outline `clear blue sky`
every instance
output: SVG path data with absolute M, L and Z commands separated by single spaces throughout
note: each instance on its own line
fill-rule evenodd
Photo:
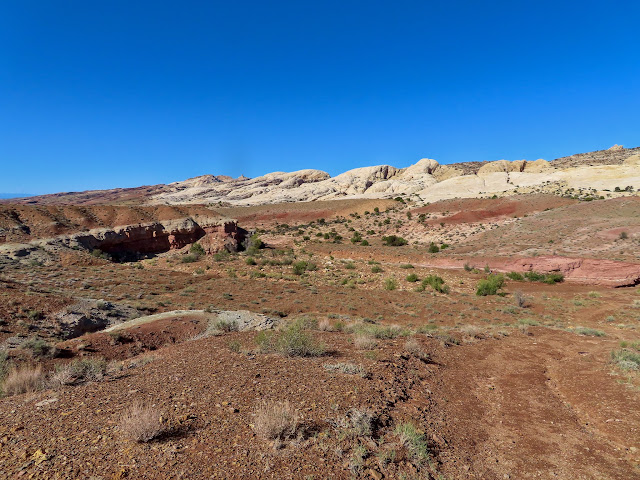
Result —
M 334 175 L 351 168 L 377 164 L 408 165 L 426 156 L 444 163 L 477 160 L 551 158 L 619 145 L 640 146 L 640 2 L 634 1 L 332 1 L 105 1 L 23 0 L 0 4 L 0 191 L 38 193 L 172 182 L 205 173 L 256 176 L 267 172 L 317 168 Z

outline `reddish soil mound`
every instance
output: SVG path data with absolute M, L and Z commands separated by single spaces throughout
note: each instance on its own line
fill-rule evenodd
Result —
M 218 216 L 217 212 L 201 205 L 183 206 L 134 207 L 122 206 L 95 206 L 89 207 L 67 206 L 42 206 L 0 205 L 0 229 L 4 230 L 5 242 L 14 242 L 27 241 L 38 238 L 47 238 L 63 234 L 70 234 L 95 228 L 105 228 L 176 219 L 199 215 L 211 217 Z
M 396 201 L 381 199 L 364 199 L 360 200 L 342 200 L 276 204 L 247 207 L 232 207 L 216 209 L 220 214 L 237 219 L 240 225 L 248 227 L 267 226 L 277 223 L 298 224 L 323 219 L 332 219 L 340 216 L 345 217 L 351 214 L 362 214 L 366 211 L 373 211 L 376 206 L 381 210 L 398 205 Z
M 428 213 L 445 213 L 442 218 L 427 221 L 432 224 L 443 222 L 449 224 L 469 223 L 496 220 L 508 217 L 520 217 L 534 213 L 577 203 L 578 201 L 552 195 L 524 195 L 512 197 L 504 197 L 493 199 L 456 199 L 439 201 L 424 207 L 410 210 L 413 214 Z M 457 213 L 447 214 L 452 211 Z
M 80 338 L 58 343 L 57 347 L 62 350 L 66 350 L 72 356 L 89 354 L 102 357 L 108 360 L 123 360 L 176 343 L 180 343 L 192 338 L 203 332 L 207 326 L 200 316 L 181 315 L 170 319 L 162 319 L 124 329 L 120 329 L 109 333 L 99 332 L 88 334 Z

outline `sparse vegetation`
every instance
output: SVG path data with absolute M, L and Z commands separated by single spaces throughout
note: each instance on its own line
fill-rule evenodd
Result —
M 422 346 L 419 341 L 414 338 L 409 338 L 405 343 L 404 347 L 405 351 L 414 356 L 422 360 L 428 360 L 429 356 L 424 350 Z
M 606 333 L 600 330 L 584 327 L 578 327 L 574 330 L 578 335 L 601 337 L 606 336 Z
M 358 375 L 362 377 L 366 377 L 367 373 L 365 369 L 360 365 L 350 363 L 342 362 L 333 364 L 331 363 L 327 363 L 322 366 L 328 371 L 339 371 L 339 372 L 351 375 Z

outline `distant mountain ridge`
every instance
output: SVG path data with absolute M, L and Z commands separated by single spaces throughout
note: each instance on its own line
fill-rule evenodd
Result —
M 341 198 L 387 198 L 402 195 L 413 195 L 424 201 L 434 201 L 446 198 L 483 196 L 533 192 L 560 193 L 586 190 L 595 195 L 603 195 L 607 192 L 627 189 L 627 193 L 640 190 L 640 147 L 630 148 L 615 145 L 609 149 L 577 154 L 548 161 L 540 159 L 533 161 L 522 160 L 508 161 L 465 162 L 443 165 L 432 159 L 421 159 L 415 164 L 405 168 L 382 165 L 352 169 L 334 177 L 321 170 L 307 169 L 294 172 L 273 172 L 256 178 L 204 175 L 168 184 L 79 192 L 67 192 L 12 200 L 8 203 L 67 205 L 129 204 L 136 205 L 187 204 L 199 203 L 204 204 L 247 205 L 336 199 Z

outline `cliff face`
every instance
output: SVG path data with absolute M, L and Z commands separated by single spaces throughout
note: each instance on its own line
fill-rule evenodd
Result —
M 245 237 L 245 231 L 239 228 L 234 220 L 204 219 L 199 219 L 200 223 L 191 218 L 137 225 L 130 225 L 113 229 L 98 229 L 69 236 L 60 240 L 69 247 L 79 246 L 89 250 L 98 249 L 104 252 L 115 255 L 160 253 L 181 248 L 198 241 L 205 249 L 206 253 L 215 253 L 225 249 L 231 251 L 237 251 Z

